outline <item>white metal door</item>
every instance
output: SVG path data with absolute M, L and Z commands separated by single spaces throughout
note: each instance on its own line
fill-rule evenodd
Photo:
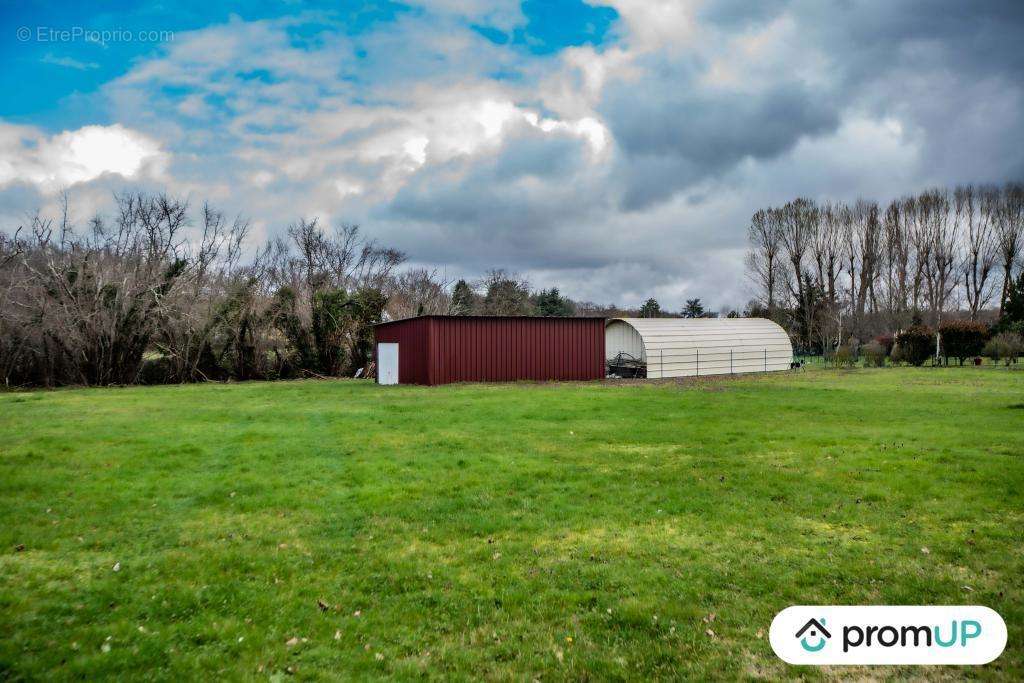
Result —
M 378 343 L 377 348 L 378 372 L 378 383 L 384 385 L 391 385 L 398 384 L 399 380 L 399 345 L 396 343 Z

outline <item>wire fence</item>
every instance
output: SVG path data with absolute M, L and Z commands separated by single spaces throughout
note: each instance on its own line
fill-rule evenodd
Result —
M 863 355 L 847 359 L 839 359 L 835 357 L 818 354 L 794 352 L 794 363 L 803 366 L 832 368 L 853 367 L 869 368 L 882 367 L 906 367 L 906 363 L 894 362 L 888 357 L 882 359 L 881 366 Z M 1018 359 L 1012 359 L 1008 365 L 1005 359 L 994 359 L 987 357 L 972 357 L 965 359 L 962 367 L 1004 368 L 1024 370 L 1024 363 L 1020 363 Z M 931 357 L 923 363 L 921 367 L 960 367 L 961 364 L 957 358 Z
M 608 362 L 610 374 L 625 377 L 644 375 L 649 378 L 697 376 L 766 372 L 791 369 L 793 358 L 788 348 L 774 347 L 746 347 L 718 348 L 704 351 L 691 348 L 648 348 L 644 360 L 632 358 L 624 359 L 625 353 Z
M 804 367 L 845 368 L 897 367 L 904 364 L 892 362 L 889 358 L 883 359 L 881 365 L 865 356 L 842 358 L 809 353 L 791 352 L 788 348 L 772 347 L 734 347 L 702 351 L 694 348 L 661 348 L 647 349 L 644 359 L 639 359 L 624 353 L 608 361 L 608 373 L 613 376 L 659 378 L 739 374 L 778 371 Z M 1014 360 L 1008 365 L 1002 360 L 983 358 L 978 363 L 973 358 L 965 360 L 963 366 L 1024 370 L 1024 364 Z M 924 363 L 924 367 L 951 367 L 960 365 L 957 359 L 931 358 Z

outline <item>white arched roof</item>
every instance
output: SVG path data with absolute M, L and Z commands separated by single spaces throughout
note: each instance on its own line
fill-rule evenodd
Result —
M 606 322 L 606 357 L 610 360 L 622 351 L 647 362 L 647 377 L 652 378 L 773 371 L 790 369 L 792 360 L 792 346 L 786 330 L 770 320 L 759 318 L 615 318 Z

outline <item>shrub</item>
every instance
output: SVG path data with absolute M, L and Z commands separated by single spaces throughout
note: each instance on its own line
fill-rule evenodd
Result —
M 142 362 L 137 380 L 139 384 L 151 385 L 156 384 L 164 384 L 170 382 L 171 370 L 169 359 L 160 355 L 159 357 L 145 358 Z
M 851 367 L 854 363 L 854 356 L 853 351 L 849 346 L 845 345 L 836 349 L 832 355 L 832 361 L 836 367 Z
M 865 365 L 872 367 L 883 367 L 888 354 L 885 346 L 876 340 L 868 343 L 861 347 L 861 354 L 865 360 Z
M 885 355 L 888 356 L 892 353 L 895 342 L 895 337 L 890 334 L 883 334 L 875 337 L 874 341 L 883 347 Z
M 953 357 L 958 359 L 959 363 L 963 365 L 964 360 L 969 357 L 980 355 L 984 347 L 988 335 L 986 326 L 980 323 L 962 320 L 955 320 L 942 323 L 939 329 L 943 354 L 946 358 Z
M 896 338 L 896 348 L 899 354 L 895 358 L 915 366 L 920 366 L 931 356 L 934 346 L 934 338 L 932 330 L 928 327 L 923 325 L 913 325 L 898 334 Z
M 982 353 L 997 362 L 1002 359 L 1008 365 L 1012 362 L 1016 362 L 1017 357 L 1024 353 L 1024 338 L 1015 333 L 1009 332 L 1001 332 L 993 337 L 985 346 Z

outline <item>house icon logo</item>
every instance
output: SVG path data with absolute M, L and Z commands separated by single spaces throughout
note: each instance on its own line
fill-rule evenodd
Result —
M 817 619 L 812 618 L 796 633 L 795 637 L 800 639 L 800 643 L 804 650 L 808 652 L 817 652 L 823 649 L 831 635 L 824 626 L 825 618 Z M 811 643 L 807 642 L 810 638 Z

